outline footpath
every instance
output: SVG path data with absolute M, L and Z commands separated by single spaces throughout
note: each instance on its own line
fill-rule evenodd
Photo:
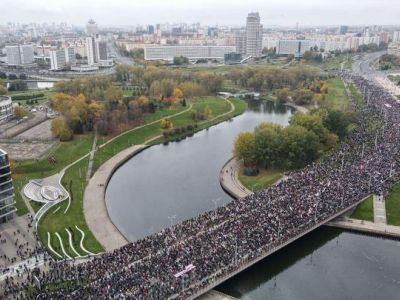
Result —
M 348 217 L 347 215 L 343 215 L 325 224 L 329 226 L 354 231 L 394 238 L 400 238 L 400 226 L 387 225 L 385 203 L 383 196 L 373 195 L 374 209 L 374 222 L 353 219 Z M 253 193 L 244 187 L 239 180 L 238 176 L 239 174 L 239 165 L 235 158 L 231 158 L 223 167 L 220 172 L 220 183 L 223 189 L 234 198 L 239 199 L 251 194 Z

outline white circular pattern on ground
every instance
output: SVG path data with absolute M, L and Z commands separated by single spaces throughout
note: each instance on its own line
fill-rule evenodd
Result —
M 49 201 L 53 201 L 57 200 L 63 195 L 61 190 L 59 188 L 52 186 L 43 186 L 40 191 L 41 194 L 43 198 Z

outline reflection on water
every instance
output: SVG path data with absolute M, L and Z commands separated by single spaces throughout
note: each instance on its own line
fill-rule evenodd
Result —
M 400 264 L 399 260 L 400 242 L 342 231 L 323 227 L 284 248 L 219 286 L 218 290 L 241 299 L 305 299 L 399 299 L 400 285 Z
M 291 108 L 281 107 L 275 111 L 273 103 L 250 102 L 248 111 L 230 121 L 219 124 L 178 142 L 172 142 L 165 145 L 157 145 L 145 150 L 128 161 L 114 174 L 107 188 L 106 195 L 106 203 L 111 218 L 124 235 L 131 241 L 158 231 L 170 224 L 168 216 L 176 215 L 174 223 L 187 219 L 231 201 L 230 197 L 221 189 L 218 178 L 221 167 L 232 155 L 233 142 L 238 133 L 245 131 L 250 131 L 261 122 L 269 121 L 283 125 L 287 125 L 291 114 Z

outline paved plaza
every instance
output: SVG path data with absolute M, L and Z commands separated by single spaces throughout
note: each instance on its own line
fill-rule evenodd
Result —
M 34 139 L 42 140 L 46 140 L 46 139 L 50 140 L 54 139 L 51 132 L 51 126 L 52 120 L 47 120 L 31 128 L 16 136 L 15 138 L 20 139 L 36 140 Z
M 5 269 L 12 265 L 32 257 L 34 256 L 39 246 L 35 234 L 33 219 L 33 215 L 19 216 L 21 217 L 16 216 L 8 222 L 0 225 L 0 276 L 4 271 Z
M 9 158 L 13 160 L 32 160 L 39 159 L 49 152 L 58 142 L 54 141 L 52 142 L 18 142 L 0 143 L 0 148 L 5 150 L 9 154 Z
M 0 124 L 0 138 L 11 138 L 27 130 L 44 121 L 47 117 L 45 112 L 39 111 L 35 113 L 34 113 L 32 118 L 30 118 L 27 120 L 19 123 L 15 120 L 2 124 Z

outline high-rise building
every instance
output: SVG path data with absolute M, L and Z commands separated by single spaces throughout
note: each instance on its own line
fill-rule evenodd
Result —
M 50 51 L 50 56 L 51 70 L 61 70 L 65 68 L 65 66 L 69 65 L 71 66 L 75 65 L 76 60 L 75 57 L 75 52 L 73 48 L 69 47 L 65 47 L 65 48 L 57 50 L 54 50 Z
M 7 61 L 8 65 L 21 65 L 21 58 L 19 45 L 8 45 L 5 47 L 7 56 Z
M 76 63 L 76 59 L 75 50 L 73 47 L 66 47 L 64 48 L 65 58 L 66 64 L 73 65 L 77 64 Z
M 392 41 L 393 43 L 397 43 L 400 42 L 400 31 L 395 31 L 394 33 L 393 31 L 393 36 Z
M 107 60 L 107 42 L 103 41 L 96 41 L 96 46 L 97 62 L 99 62 L 101 60 Z
M 348 26 L 344 25 L 341 25 L 339 28 L 339 34 L 343 35 L 347 33 L 348 31 Z
M 99 40 L 97 40 L 93 37 L 88 37 L 86 40 L 86 45 L 88 65 L 93 65 L 103 60 L 107 60 L 107 42 Z
M 8 65 L 14 65 L 16 66 L 30 64 L 34 62 L 34 54 L 33 45 L 29 44 L 25 44 L 27 45 L 8 45 L 5 47 L 7 55 L 7 59 Z
M 249 56 L 258 57 L 261 55 L 262 51 L 262 26 L 260 23 L 260 17 L 258 12 L 254 13 L 249 13 L 247 17 L 246 28 L 246 53 L 245 51 L 246 56 Z
M 0 148 L 0 223 L 5 222 L 12 218 L 14 214 L 17 210 L 15 206 L 15 194 L 14 194 L 12 181 L 11 172 L 9 161 L 7 153 Z
M 62 50 L 54 50 L 50 51 L 50 56 L 51 70 L 61 70 L 65 67 L 66 63 L 66 61 L 65 52 Z
M 93 19 L 90 19 L 87 24 L 86 27 L 86 31 L 87 35 L 92 36 L 96 36 L 94 35 L 98 34 L 98 27 L 96 23 Z
M 90 37 L 86 38 L 86 49 L 88 65 L 94 65 L 97 61 L 96 41 L 94 37 Z
M 282 55 L 284 56 L 289 55 L 293 55 L 297 58 L 301 57 L 305 52 L 310 50 L 310 41 L 308 40 L 279 40 L 277 44 L 277 48 L 276 51 L 277 55 Z
M 34 54 L 33 45 L 20 45 L 21 60 L 21 64 L 23 65 L 30 64 L 34 62 Z

